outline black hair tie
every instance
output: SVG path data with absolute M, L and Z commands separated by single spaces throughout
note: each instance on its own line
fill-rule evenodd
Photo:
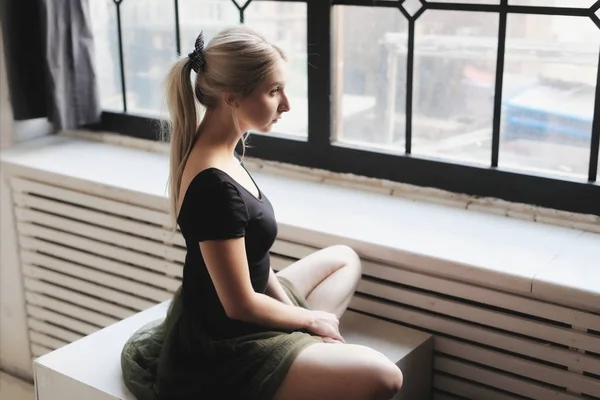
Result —
M 197 73 L 204 70 L 205 63 L 204 52 L 204 43 L 203 32 L 201 32 L 197 38 L 195 43 L 195 47 L 194 51 L 188 54 L 191 64 L 193 70 Z

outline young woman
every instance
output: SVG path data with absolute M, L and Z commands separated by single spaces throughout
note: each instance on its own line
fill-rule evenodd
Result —
M 314 253 L 275 274 L 270 265 L 269 251 L 277 235 L 277 225 L 271 203 L 253 180 L 235 152 L 235 147 L 249 130 L 268 132 L 290 107 L 286 91 L 286 58 L 282 50 L 248 28 L 238 27 L 222 31 L 205 48 L 202 34 L 198 37 L 194 51 L 174 65 L 167 78 L 167 99 L 171 123 L 171 161 L 170 192 L 174 217 L 186 241 L 187 251 L 181 287 L 174 297 L 165 320 L 156 326 L 145 328 L 134 334 L 123 349 L 122 366 L 125 383 L 138 399 L 246 399 L 251 400 L 390 399 L 402 386 L 402 374 L 395 364 L 376 351 L 359 345 L 346 344 L 338 329 L 338 320 L 346 309 L 361 277 L 360 261 L 356 253 L 346 246 L 333 246 Z

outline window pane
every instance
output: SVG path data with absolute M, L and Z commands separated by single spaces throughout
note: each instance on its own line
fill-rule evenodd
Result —
M 413 123 L 412 128 L 413 142 L 412 153 L 417 154 L 478 162 L 485 164 L 490 163 L 497 52 L 498 14 L 489 13 L 428 10 L 424 13 L 416 23 L 413 98 Z
M 433 0 L 429 2 L 432 3 L 450 3 L 469 4 L 499 4 L 501 0 Z
M 403 151 L 405 126 L 406 68 L 407 22 L 399 9 L 353 6 L 336 6 L 333 11 L 334 15 L 334 24 L 332 36 L 332 64 L 334 71 L 334 108 L 335 140 L 343 142 Z
M 499 164 L 522 169 L 548 171 L 580 177 L 587 176 L 588 167 L 600 41 L 600 31 L 588 18 L 536 15 L 509 15 L 507 23 L 507 38 L 504 77 L 502 124 Z
M 411 17 L 415 16 L 417 12 L 423 8 L 423 3 L 419 0 L 405 0 L 401 5 L 401 6 Z
M 157 0 L 128 0 L 122 2 L 121 11 L 126 82 L 128 112 L 144 115 L 157 116 L 165 111 L 163 83 L 166 75 L 176 59 L 175 14 L 173 1 Z
M 291 106 L 291 111 L 285 114 L 273 129 L 279 132 L 304 137 L 308 137 L 308 83 L 307 68 L 308 64 L 307 57 L 307 16 L 306 3 L 269 1 L 253 1 L 245 12 L 245 25 L 257 30 L 266 37 L 266 39 L 282 48 L 287 57 L 288 79 L 286 90 Z
M 561 7 L 586 8 L 589 8 L 594 4 L 596 0 L 508 0 L 509 4 L 512 5 L 540 6 Z
M 102 109 L 123 112 L 123 107 L 118 46 L 118 38 L 116 16 L 116 6 L 112 0 L 97 0 L 89 3 L 94 40 L 96 70 L 99 88 L 101 105 Z
M 239 24 L 240 15 L 238 10 L 234 5 L 231 0 L 179 0 L 181 45 L 183 55 L 192 51 L 196 39 L 200 31 L 203 31 L 205 42 L 207 43 L 220 31 L 225 28 Z

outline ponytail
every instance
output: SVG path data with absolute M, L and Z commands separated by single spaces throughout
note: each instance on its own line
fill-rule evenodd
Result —
M 180 195 L 180 188 L 183 172 L 190 153 L 194 144 L 197 130 L 200 120 L 200 107 L 196 99 L 191 79 L 192 64 L 188 57 L 183 57 L 172 67 L 166 79 L 166 101 L 170 119 L 167 129 L 163 130 L 163 134 L 170 133 L 170 171 L 169 175 L 170 211 L 173 223 L 173 231 L 177 226 L 177 212 Z

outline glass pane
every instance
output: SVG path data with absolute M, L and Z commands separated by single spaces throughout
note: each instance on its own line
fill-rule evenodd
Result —
M 123 107 L 119 56 L 118 47 L 118 35 L 116 15 L 116 6 L 112 0 L 97 0 L 89 3 L 93 34 L 94 36 L 95 58 L 96 70 L 99 88 L 101 107 L 105 110 L 116 111 L 123 112 Z
M 307 69 L 308 65 L 307 54 L 307 14 L 306 3 L 269 1 L 253 1 L 245 12 L 245 25 L 257 30 L 266 37 L 266 39 L 282 48 L 287 57 L 288 79 L 286 90 L 291 106 L 291 111 L 285 114 L 274 128 L 278 132 L 304 137 L 308 137 L 308 82 Z
M 196 39 L 201 29 L 204 34 L 206 44 L 220 31 L 225 28 L 239 24 L 240 15 L 238 10 L 234 5 L 231 0 L 179 0 L 181 47 L 183 54 L 187 54 L 192 51 Z
M 423 3 L 419 0 L 406 0 L 402 3 L 401 7 L 412 17 L 414 17 L 419 10 L 423 7 Z
M 429 3 L 450 3 L 469 4 L 499 4 L 501 0 L 431 0 L 433 1 L 429 1 Z
M 508 0 L 510 5 L 540 6 L 555 7 L 561 7 L 584 8 L 589 8 L 594 4 L 596 0 Z
M 580 177 L 587 176 L 598 62 L 600 39 L 600 31 L 588 18 L 536 15 L 508 15 L 504 77 L 502 125 L 499 163 L 503 166 L 508 166 L 520 169 L 548 171 Z
M 465 160 L 486 164 L 490 164 L 496 62 L 497 58 L 497 37 L 499 18 L 497 13 L 489 13 L 427 10 L 416 23 L 413 98 L 413 116 L 412 125 L 413 145 L 412 149 L 414 154 Z
M 332 37 L 334 80 L 333 96 L 335 135 L 334 140 L 372 147 L 383 147 L 389 150 L 404 151 L 406 79 L 406 71 L 407 21 L 398 9 L 354 6 L 336 6 L 333 11 L 334 25 Z
M 122 2 L 121 11 L 126 82 L 128 112 L 145 115 L 156 116 L 165 112 L 163 81 L 177 57 L 176 48 L 174 5 L 173 1 L 158 0 L 128 0 Z

